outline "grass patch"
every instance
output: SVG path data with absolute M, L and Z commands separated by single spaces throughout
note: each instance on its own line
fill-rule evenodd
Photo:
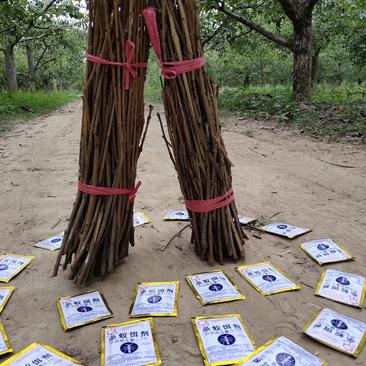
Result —
M 75 91 L 65 91 L 53 92 L 39 91 L 35 92 L 21 91 L 13 93 L 0 93 L 0 133 L 2 133 L 9 130 L 16 121 L 28 120 L 42 114 L 48 113 L 74 100 L 81 95 L 80 93 Z
M 315 136 L 328 136 L 335 137 L 349 135 L 360 137 L 366 142 L 366 91 L 365 87 L 354 85 L 345 85 L 335 86 L 327 84 L 321 84 L 314 89 L 311 102 L 301 103 L 294 102 L 291 96 L 290 88 L 282 85 L 274 87 L 270 86 L 242 88 L 225 88 L 220 91 L 219 105 L 224 111 L 243 112 L 251 117 L 260 118 L 264 116 L 273 118 L 301 129 Z

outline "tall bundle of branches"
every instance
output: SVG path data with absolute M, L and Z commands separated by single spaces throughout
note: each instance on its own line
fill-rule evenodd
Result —
M 163 134 L 171 157 L 178 174 L 181 189 L 185 200 L 208 200 L 221 196 L 232 188 L 231 164 L 221 135 L 218 112 L 217 99 L 218 89 L 216 84 L 210 80 L 205 69 L 201 69 L 179 75 L 173 80 L 165 80 L 163 89 L 163 93 L 168 132 L 170 141 L 166 137 L 162 123 Z M 196 253 L 203 259 L 211 263 L 215 261 L 222 263 L 226 257 L 235 260 L 244 259 L 244 240 L 245 236 L 239 223 L 235 201 L 229 205 L 206 213 L 191 212 L 192 220 L 192 236 L 191 240 L 194 244 Z M 185 60 L 198 58 L 203 55 L 199 26 L 197 5 L 195 0 L 180 0 L 172 1 L 156 0 L 149 3 L 158 9 L 158 27 L 162 48 L 162 58 L 164 62 Z
M 145 125 L 143 93 L 146 69 L 134 69 L 138 75 L 130 80 L 130 90 L 125 89 L 126 77 L 129 77 L 127 68 L 88 62 L 83 94 L 83 112 L 81 133 L 79 182 L 99 187 L 126 188 L 135 187 L 137 161 L 142 149 L 150 114 Z M 128 255 L 129 245 L 134 245 L 133 204 L 127 195 L 115 195 L 103 196 L 86 194 L 79 190 L 54 270 L 56 276 L 62 259 L 64 257 L 62 266 L 64 270 L 71 264 L 70 278 L 78 285 L 86 284 L 95 276 L 103 275 L 112 271 Z M 88 54 L 112 61 L 124 63 L 128 57 L 125 46 L 127 40 L 133 41 L 136 47 L 132 63 L 148 62 L 148 38 L 145 34 L 144 22 L 141 14 L 146 5 L 145 0 L 88 0 L 89 17 Z

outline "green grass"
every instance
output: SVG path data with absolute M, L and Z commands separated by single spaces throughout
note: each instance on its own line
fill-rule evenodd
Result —
M 366 88 L 361 86 L 344 84 L 337 86 L 326 84 L 320 84 L 313 90 L 311 102 L 297 103 L 292 99 L 290 87 L 281 85 L 275 87 L 271 86 L 240 88 L 223 88 L 220 93 L 219 102 L 220 110 L 234 112 L 242 112 L 252 117 L 257 118 L 264 114 L 279 121 L 303 130 L 314 136 L 326 136 L 335 137 L 349 135 L 359 136 L 366 140 Z
M 70 91 L 49 92 L 43 91 L 32 92 L 24 91 L 20 91 L 13 93 L 0 93 L 0 133 L 7 131 L 17 122 L 28 120 L 42 114 L 48 113 L 76 99 L 80 94 L 80 92 Z

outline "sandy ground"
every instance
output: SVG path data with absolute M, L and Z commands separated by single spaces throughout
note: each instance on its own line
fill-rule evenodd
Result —
M 366 152 L 363 146 L 319 142 L 264 122 L 231 120 L 225 124 L 224 136 L 233 164 L 234 187 L 240 212 L 249 216 L 267 216 L 282 211 L 275 219 L 314 229 L 312 233 L 291 242 L 268 234 L 257 240 L 250 232 L 246 245 L 247 263 L 270 260 L 303 286 L 302 291 L 262 297 L 235 272 L 233 263 L 211 267 L 196 257 L 190 244 L 188 231 L 164 252 L 159 251 L 166 243 L 185 223 L 163 222 L 161 218 L 165 209 L 181 209 L 181 198 L 175 173 L 162 140 L 157 120 L 153 119 L 139 167 L 139 177 L 144 182 L 136 203 L 136 209 L 145 209 L 154 224 L 136 229 L 136 245 L 126 263 L 106 279 L 95 283 L 90 289 L 99 289 L 105 296 L 115 315 L 114 319 L 83 327 L 67 333 L 62 330 L 55 304 L 56 298 L 80 293 L 62 272 L 57 278 L 50 278 L 56 254 L 32 247 L 33 243 L 65 229 L 75 195 L 78 164 L 79 127 L 81 118 L 81 104 L 75 103 L 55 113 L 21 126 L 0 138 L 0 215 L 1 253 L 14 252 L 38 257 L 31 265 L 10 283 L 17 288 L 1 317 L 15 351 L 19 351 L 35 340 L 46 343 L 76 358 L 86 365 L 95 366 L 100 364 L 100 326 L 128 320 L 128 310 L 135 285 L 139 281 L 181 280 L 178 318 L 158 318 L 155 323 L 164 365 L 201 365 L 202 361 L 190 322 L 192 316 L 240 313 L 247 323 L 257 344 L 261 344 L 278 335 L 284 335 L 327 360 L 331 366 L 366 365 L 366 348 L 356 360 L 321 345 L 303 335 L 302 328 L 312 315 L 322 307 L 329 307 L 366 322 L 365 310 L 359 310 L 313 296 L 314 288 L 323 269 L 306 256 L 298 247 L 304 241 L 330 237 L 345 246 L 357 257 L 356 261 L 333 265 L 334 268 L 366 275 L 365 248 L 366 226 Z M 248 299 L 244 301 L 201 307 L 183 278 L 186 273 L 208 270 L 214 268 L 224 268 Z M 354 168 L 342 168 L 328 163 L 354 166 Z M 163 109 L 159 105 L 154 111 Z

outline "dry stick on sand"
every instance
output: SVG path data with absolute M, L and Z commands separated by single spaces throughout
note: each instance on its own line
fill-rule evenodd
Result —
M 137 161 L 141 152 L 148 123 L 145 124 L 143 94 L 146 69 L 136 68 L 137 77 L 131 77 L 129 90 L 125 89 L 126 76 L 128 72 L 127 68 L 88 62 L 83 101 L 83 113 L 81 133 L 79 180 L 86 184 L 100 187 L 127 188 L 135 187 Z M 63 257 L 63 271 L 71 264 L 70 278 L 79 286 L 88 283 L 95 276 L 102 276 L 111 271 L 128 255 L 129 245 L 134 245 L 133 210 L 133 202 L 129 202 L 129 195 L 94 196 L 79 191 L 71 215 L 69 224 L 55 266 L 53 275 L 56 276 Z M 142 11 L 146 6 L 145 0 L 129 0 L 125 1 L 115 0 L 88 0 L 89 17 L 88 54 L 100 57 L 107 60 L 123 63 L 127 60 L 125 44 L 127 40 L 134 42 L 136 47 L 132 63 L 147 62 L 149 49 L 148 38 L 145 33 Z
M 164 80 L 163 92 L 169 142 L 162 126 L 164 139 L 177 172 L 181 189 L 185 200 L 207 200 L 221 196 L 232 187 L 231 164 L 225 148 L 220 129 L 217 102 L 217 86 L 209 78 L 205 69 L 201 68 L 195 71 L 179 75 L 173 80 Z M 203 259 L 211 263 L 215 261 L 222 263 L 226 259 L 240 260 L 244 258 L 244 234 L 238 219 L 237 209 L 234 202 L 229 205 L 206 213 L 190 212 L 192 220 L 192 235 L 191 240 L 194 244 L 196 253 Z M 178 61 L 198 58 L 203 55 L 199 27 L 197 6 L 194 0 L 180 0 L 174 1 L 154 0 L 148 3 L 158 9 L 157 15 L 159 34 L 162 46 L 162 61 Z

